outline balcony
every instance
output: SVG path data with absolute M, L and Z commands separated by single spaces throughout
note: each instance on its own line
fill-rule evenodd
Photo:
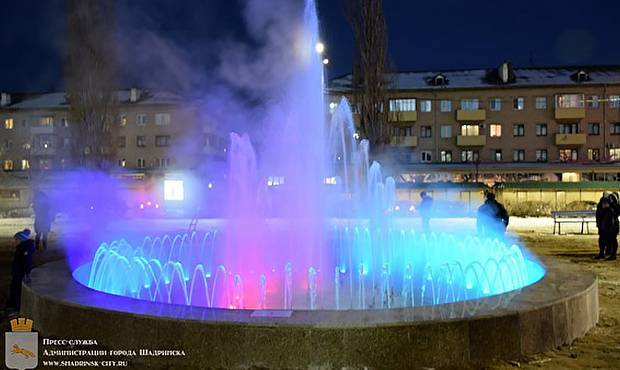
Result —
M 417 120 L 417 112 L 415 111 L 407 111 L 403 112 L 390 112 L 389 115 L 389 121 L 392 123 L 407 123 L 416 122 Z
M 472 136 L 466 136 L 461 135 L 457 136 L 457 146 L 462 147 L 481 147 L 486 145 L 486 136 L 484 135 Z
M 461 110 L 457 110 L 457 121 L 484 121 L 486 118 L 486 110 L 482 109 L 471 110 L 467 110 L 459 109 Z
M 392 146 L 405 147 L 416 147 L 418 144 L 418 137 L 416 136 L 393 136 L 391 139 L 390 143 Z
M 555 120 L 561 121 L 572 120 L 579 120 L 585 118 L 585 108 L 565 108 L 555 107 Z
M 586 134 L 555 134 L 555 144 L 558 146 L 574 146 L 585 145 L 587 140 Z
M 50 125 L 37 125 L 35 126 L 31 126 L 30 129 L 31 134 L 35 135 L 46 134 L 54 134 L 54 126 Z

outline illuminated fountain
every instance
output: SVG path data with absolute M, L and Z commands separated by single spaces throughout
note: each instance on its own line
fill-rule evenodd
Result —
M 328 123 L 324 124 L 326 115 L 323 94 L 323 67 L 320 55 L 314 53 L 318 39 L 318 24 L 314 1 L 307 0 L 304 14 L 304 27 L 297 37 L 292 70 L 267 121 L 265 139 L 258 154 L 247 135 L 230 134 L 227 218 L 221 227 L 146 236 L 133 240 L 120 239 L 101 244 L 91 262 L 73 271 L 75 279 L 91 288 L 107 293 L 162 303 L 219 308 L 246 309 L 384 309 L 437 305 L 493 296 L 516 291 L 539 280 L 545 274 L 542 266 L 527 256 L 519 246 L 492 239 L 481 239 L 466 233 L 422 233 L 414 227 L 397 223 L 390 214 L 395 202 L 395 180 L 382 175 L 379 163 L 369 161 L 369 143 L 356 139 L 351 109 L 344 98 Z M 264 181 L 269 175 L 279 179 L 276 187 Z M 345 215 L 346 219 L 332 220 L 333 215 Z

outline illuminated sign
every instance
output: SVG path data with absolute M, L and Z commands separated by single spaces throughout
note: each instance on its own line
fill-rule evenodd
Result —
M 181 180 L 164 180 L 164 199 L 167 201 L 184 201 L 184 182 Z

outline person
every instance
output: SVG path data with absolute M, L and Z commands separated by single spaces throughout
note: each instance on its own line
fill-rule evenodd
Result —
M 503 205 L 496 200 L 494 192 L 485 192 L 485 202 L 479 207 L 477 215 L 477 227 L 479 235 L 490 237 L 498 237 L 503 238 L 507 227 L 509 223 L 509 216 L 507 211 Z
M 11 277 L 8 308 L 14 310 L 19 311 L 21 296 L 21 292 L 22 280 L 29 280 L 29 275 L 32 268 L 32 260 L 35 249 L 34 241 L 30 237 L 31 232 L 28 228 L 14 234 L 14 238 L 18 243 L 16 246 L 14 257 L 12 264 Z
M 48 236 L 51 230 L 51 224 L 53 220 L 53 215 L 49 198 L 43 191 L 36 191 L 33 200 L 33 207 L 35 214 L 35 222 L 34 226 L 36 235 L 35 240 L 36 249 L 38 249 L 42 246 L 45 250 L 47 247 L 47 242 Z
M 432 212 L 433 202 L 433 198 L 424 191 L 420 193 L 421 201 L 418 207 L 419 212 L 422 220 L 422 228 L 425 234 L 430 232 L 430 220 Z
M 609 248 L 608 253 L 607 260 L 616 260 L 616 256 L 618 248 L 618 242 L 617 238 L 620 231 L 620 224 L 619 220 L 620 212 L 620 207 L 619 196 L 617 192 L 610 193 L 609 199 L 610 207 L 612 211 L 613 223 L 613 228 L 611 233 L 609 236 L 608 244 Z
M 597 205 L 595 217 L 599 237 L 598 239 L 599 251 L 598 255 L 593 258 L 598 259 L 602 259 L 606 257 L 606 253 L 607 249 L 605 236 L 602 231 L 601 223 L 603 214 L 603 204 L 609 205 L 608 200 L 611 192 L 604 191 Z
M 597 209 L 597 224 L 599 236 L 599 255 L 595 258 L 600 259 L 607 257 L 608 260 L 616 260 L 618 226 L 618 217 L 615 206 L 613 204 L 614 202 L 618 203 L 617 197 L 614 201 L 614 195 L 610 195 L 601 199 L 600 204 L 600 208 Z

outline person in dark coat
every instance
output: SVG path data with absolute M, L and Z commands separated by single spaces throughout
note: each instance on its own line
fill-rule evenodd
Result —
M 477 226 L 478 232 L 481 236 L 490 237 L 496 237 L 503 238 L 507 227 L 509 223 L 509 216 L 507 211 L 503 205 L 497 201 L 494 194 L 486 191 L 484 204 L 479 207 L 477 217 Z
M 8 307 L 18 311 L 20 306 L 22 281 L 26 278 L 29 279 L 29 275 L 32 268 L 32 260 L 35 249 L 34 241 L 30 237 L 31 232 L 28 228 L 13 235 L 18 244 L 16 246 L 14 257 L 12 264 L 10 288 L 9 300 Z
M 609 204 L 612 212 L 613 221 L 612 219 L 613 228 L 608 236 L 608 242 L 607 260 L 616 260 L 616 256 L 618 248 L 618 242 L 617 238 L 620 231 L 620 224 L 619 220 L 620 212 L 620 204 L 617 191 L 609 195 Z
M 35 224 L 34 226 L 36 235 L 35 240 L 36 249 L 38 249 L 42 246 L 45 250 L 47 247 L 47 242 L 48 236 L 51 230 L 51 226 L 53 219 L 53 214 L 50 200 L 46 194 L 41 191 L 37 191 L 34 196 L 33 201 L 33 207 L 35 214 Z
M 420 193 L 421 201 L 418 207 L 419 212 L 422 220 L 422 228 L 424 233 L 430 233 L 430 219 L 432 214 L 433 204 L 433 198 L 424 191 Z
M 618 227 L 618 218 L 616 211 L 612 205 L 613 201 L 611 195 L 607 198 L 603 198 L 600 203 L 601 203 L 600 209 L 597 210 L 597 224 L 599 232 L 599 246 L 603 245 L 597 257 L 599 259 L 604 258 L 606 254 L 608 260 L 616 260 L 616 253 L 618 245 L 617 241 Z
M 597 204 L 596 213 L 596 223 L 598 231 L 599 239 L 598 237 L 599 253 L 594 259 L 601 259 L 605 258 L 607 250 L 606 241 L 605 236 L 602 231 L 601 222 L 603 214 L 603 204 L 605 203 L 607 208 L 609 204 L 608 200 L 611 193 L 607 192 L 603 192 L 602 196 Z

